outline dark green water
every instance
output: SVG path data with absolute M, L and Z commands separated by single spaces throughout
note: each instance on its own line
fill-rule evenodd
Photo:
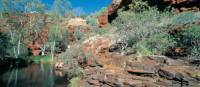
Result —
M 0 75 L 0 87 L 66 87 L 67 83 L 68 83 L 67 78 L 61 71 L 56 71 L 53 67 L 53 65 L 47 64 L 32 64 L 27 67 L 18 69 L 10 69 L 6 72 Z

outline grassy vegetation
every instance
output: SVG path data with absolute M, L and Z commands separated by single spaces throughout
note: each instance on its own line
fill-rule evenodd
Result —
M 127 49 L 131 49 L 133 52 L 134 53 L 141 55 L 163 55 L 169 48 L 173 46 L 175 42 L 170 36 L 168 33 L 169 29 L 165 26 L 163 26 L 168 24 L 163 24 L 164 20 L 165 19 L 169 19 L 171 15 L 170 13 L 161 13 L 155 9 L 149 9 L 151 10 L 146 10 L 142 12 L 136 13 L 132 11 L 128 11 L 119 13 L 119 17 L 112 23 L 114 25 L 112 26 L 117 26 L 117 33 L 121 34 L 119 35 L 124 37 L 120 39 L 126 40 L 125 41 L 128 45 Z
M 200 18 L 200 13 L 198 12 L 183 12 L 183 13 L 175 15 L 171 18 L 171 23 L 169 24 L 173 25 L 184 24 L 192 23 L 199 20 Z
M 70 81 L 70 84 L 66 87 L 80 87 L 81 86 L 80 82 L 81 78 L 79 77 L 74 77 L 76 78 L 72 78 Z
M 51 56 L 52 55 L 46 55 L 44 56 L 36 56 L 31 58 L 34 63 L 38 64 L 43 63 L 43 64 L 45 63 L 49 64 L 47 63 L 51 63 L 54 64 L 56 61 L 55 57 L 53 60 Z

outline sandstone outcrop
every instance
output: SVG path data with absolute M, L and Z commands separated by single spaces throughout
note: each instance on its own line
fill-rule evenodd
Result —
M 185 11 L 200 11 L 200 0 L 145 0 L 143 1 L 147 1 L 150 6 L 157 6 L 158 9 L 162 11 L 164 11 L 167 7 L 172 6 L 170 7 L 175 8 L 176 12 L 179 13 Z M 100 28 L 101 27 L 106 27 L 107 24 L 111 22 L 117 17 L 117 13 L 118 9 L 122 8 L 123 6 L 125 11 L 129 9 L 128 5 L 133 2 L 135 1 L 133 0 L 113 0 L 112 4 L 108 7 L 107 11 L 99 17 Z
M 182 60 L 177 60 L 169 58 L 165 56 L 145 56 L 139 57 L 127 55 L 123 55 L 115 52 L 110 52 L 109 49 L 114 44 L 111 38 L 107 37 L 96 36 L 91 38 L 87 40 L 83 43 L 83 48 L 85 53 L 91 53 L 92 57 L 85 62 L 83 61 L 79 61 L 80 67 L 81 65 L 84 71 L 83 79 L 82 79 L 84 84 L 94 87 L 148 87 L 198 87 L 200 86 L 199 82 L 200 82 L 199 78 L 200 72 L 199 74 L 200 69 L 196 66 L 192 66 L 188 65 L 189 63 Z
M 111 21 L 113 20 L 117 17 L 117 13 L 118 9 L 119 9 L 124 6 L 127 7 L 128 5 L 129 4 L 133 1 L 131 0 L 113 0 L 111 5 L 108 7 L 107 11 L 102 14 L 99 18 L 100 27 L 106 27 L 109 22 L 113 22 Z
M 81 18 L 77 17 L 78 18 L 71 19 L 69 20 L 67 25 L 68 27 L 68 32 L 72 33 L 75 32 L 76 27 L 81 26 L 86 26 L 87 25 L 86 20 L 85 20 Z
M 86 33 L 85 34 L 90 32 L 91 30 L 89 26 L 87 24 L 86 20 L 82 18 L 78 17 L 76 18 L 70 19 L 67 24 L 68 31 L 69 35 L 67 36 L 69 37 L 68 42 L 69 40 L 69 45 L 73 45 L 76 41 L 76 36 L 75 38 L 74 34 L 77 30 L 78 27 L 82 27 L 81 28 L 80 32 Z
M 151 57 L 143 57 L 143 58 L 139 60 L 132 58 L 132 61 L 130 58 L 123 56 L 111 54 L 101 54 L 102 55 L 100 56 L 107 55 L 106 59 L 103 57 L 99 57 L 95 60 L 101 62 L 103 66 L 103 67 L 94 66 L 92 67 L 89 66 L 84 69 L 84 74 L 83 81 L 87 84 L 94 87 L 146 87 L 194 87 L 198 87 L 200 86 L 199 81 L 200 83 L 199 76 L 199 69 L 195 69 L 195 67 L 189 66 L 184 64 L 184 62 L 177 60 L 170 59 L 166 57 L 155 57 L 157 56 Z M 121 61 L 119 62 L 116 61 Z M 124 67 L 123 65 L 124 62 Z

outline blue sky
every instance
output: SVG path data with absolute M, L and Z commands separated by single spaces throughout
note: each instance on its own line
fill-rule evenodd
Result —
M 98 11 L 103 7 L 107 7 L 112 1 L 113 0 L 70 0 L 72 7 L 74 11 L 78 11 L 76 10 L 82 11 L 82 13 L 89 14 L 94 13 Z M 54 0 L 42 0 L 46 3 L 50 5 L 48 6 L 51 6 Z

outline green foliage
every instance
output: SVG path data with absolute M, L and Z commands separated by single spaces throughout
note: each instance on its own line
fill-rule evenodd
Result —
M 55 63 L 55 61 L 52 61 L 51 55 L 47 55 L 43 56 L 36 56 L 31 58 L 33 62 L 37 64 L 44 63 Z
M 150 9 L 137 13 L 133 11 L 128 11 L 120 12 L 118 17 L 117 19 L 113 21 L 112 25 L 115 26 L 117 26 L 117 30 L 115 31 L 121 36 L 116 38 L 120 38 L 123 40 L 128 44 L 128 48 L 132 50 L 133 52 L 138 54 L 141 55 L 163 55 L 169 48 L 175 44 L 175 42 L 170 36 L 168 33 L 167 23 L 165 22 L 167 19 L 168 21 L 171 16 L 172 15 L 166 12 L 162 13 L 161 13 L 155 9 Z
M 31 0 L 33 1 L 27 0 L 3 0 L 2 3 L 3 7 L 2 5 L 3 8 L 1 9 L 6 12 L 13 13 L 20 13 L 31 12 L 35 12 L 44 13 L 44 9 L 46 9 L 46 5 L 44 3 L 43 4 L 41 0 Z
M 196 46 L 193 46 L 189 56 L 189 59 L 198 59 L 199 61 L 200 57 L 200 45 Z
M 40 36 L 39 34 L 43 31 L 42 30 L 46 23 L 44 20 L 45 19 L 44 14 L 40 14 L 38 13 L 43 13 L 45 9 L 45 4 L 44 4 L 39 0 L 35 0 L 31 1 L 27 0 L 7 0 L 9 1 L 4 0 L 2 3 L 4 6 L 1 11 L 1 19 L 2 23 L 0 24 L 1 28 L 5 30 L 7 35 L 8 42 L 10 43 L 10 45 L 8 44 L 9 48 L 5 49 L 6 51 L 6 56 L 17 58 L 26 57 L 27 59 L 28 53 L 27 46 L 29 42 L 34 40 L 41 37 Z M 34 14 L 25 14 L 25 12 L 34 12 Z
M 132 49 L 133 47 L 134 51 L 135 49 L 137 54 L 148 55 L 164 55 L 168 51 L 170 47 L 173 47 L 175 42 L 174 43 L 173 38 L 172 40 L 168 34 L 161 33 L 163 34 L 155 34 L 149 37 L 150 38 L 145 38 L 142 40 L 133 45 Z
M 96 18 L 92 16 L 87 16 L 86 19 L 88 25 L 93 26 L 98 26 L 98 22 L 97 18 Z
M 186 44 L 190 46 L 195 46 L 200 45 L 200 25 L 194 25 L 196 24 L 192 25 L 188 28 L 184 29 L 185 30 L 181 32 L 181 39 L 180 39 L 183 44 Z
M 70 85 L 69 83 L 68 87 L 79 87 L 79 82 L 78 82 L 81 78 L 83 75 L 83 71 L 81 67 L 79 67 L 78 63 L 77 63 L 80 56 L 81 58 L 82 51 L 81 53 L 80 48 L 70 48 L 72 49 L 68 50 L 64 53 L 62 53 L 60 57 L 61 57 L 62 61 L 63 61 L 70 66 L 72 67 L 64 72 L 66 73 L 66 74 L 69 79 L 71 79 L 70 81 Z
M 150 7 L 146 1 L 140 0 L 135 0 L 130 4 L 129 5 L 129 9 L 136 12 L 140 12 L 145 10 L 150 9 Z
M 91 31 L 95 34 L 102 35 L 107 33 L 109 29 L 107 28 L 96 28 Z
M 178 14 L 173 17 L 171 21 L 172 26 L 173 25 L 178 24 L 185 24 L 194 22 L 200 19 L 200 13 L 198 12 L 185 12 Z
M 83 76 L 83 72 L 82 68 L 78 67 L 80 66 L 75 66 L 71 69 L 70 69 L 66 72 L 68 77 L 68 78 L 81 77 Z
M 24 21 L 27 19 L 25 18 L 24 18 L 22 14 L 20 15 L 19 13 L 18 16 L 20 19 L 21 20 L 13 18 L 12 18 L 9 16 L 4 16 L 5 24 L 0 24 L 2 29 L 4 29 L 6 34 L 7 34 L 7 38 L 10 44 L 8 44 L 9 48 L 5 50 L 7 50 L 7 52 L 6 56 L 18 58 L 19 57 L 24 57 L 22 56 L 26 57 L 28 54 L 28 52 L 26 48 L 27 42 L 29 40 L 30 36 L 28 34 L 28 29 L 24 27 L 23 26 L 23 25 L 19 22 Z M 15 16 L 17 15 L 12 15 Z
M 87 53 L 87 54 L 83 52 L 83 48 L 81 46 L 77 45 L 78 46 L 72 47 L 68 49 L 64 52 L 59 55 L 59 57 L 64 63 L 69 65 L 72 66 L 77 66 L 78 65 L 77 61 L 80 60 L 87 60 L 91 57 L 90 53 Z
M 4 33 L 0 33 L 0 39 L 1 37 L 0 41 L 0 45 L 1 43 L 0 48 L 0 59 L 3 59 L 8 53 L 7 52 L 11 45 L 11 43 L 9 41 L 10 38 L 9 38 L 8 34 Z
M 64 29 L 61 29 L 60 26 L 56 25 L 58 26 L 52 26 L 50 30 L 49 31 L 49 37 L 48 35 L 49 39 L 50 43 L 51 42 L 55 40 L 56 41 L 58 41 L 64 38 L 63 35 L 68 32 L 64 31 Z
M 190 51 L 187 52 L 189 52 L 188 56 L 193 59 L 196 59 L 200 57 L 200 33 L 199 35 L 200 31 L 200 25 L 194 24 L 193 24 L 189 26 L 184 29 L 179 34 L 174 37 L 178 38 L 176 39 L 177 41 L 177 45 L 180 47 L 186 48 Z
M 85 27 L 80 26 L 78 28 L 77 26 L 75 33 L 74 34 L 76 41 L 80 43 L 81 42 L 86 38 L 86 35 L 84 34 L 85 33 L 80 30 L 84 28 Z
M 76 78 L 72 78 L 70 81 L 70 84 L 66 87 L 80 87 L 81 86 L 80 83 L 81 78 L 79 77 L 74 77 Z

